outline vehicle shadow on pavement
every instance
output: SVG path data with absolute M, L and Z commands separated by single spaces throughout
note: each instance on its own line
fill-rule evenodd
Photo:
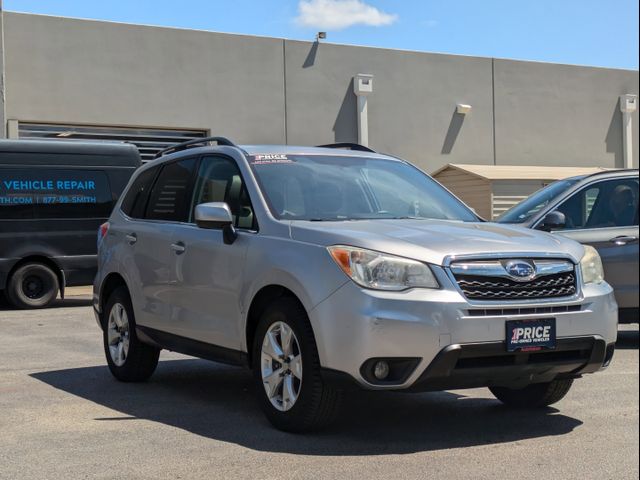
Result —
M 636 330 L 619 330 L 617 339 L 616 344 L 616 349 L 640 349 L 640 331 Z
M 46 309 L 50 309 L 76 307 L 84 307 L 92 305 L 92 301 L 91 297 L 68 297 L 64 299 L 58 298 L 48 306 L 47 305 Z M 0 312 L 5 311 L 19 311 L 11 305 L 4 299 L 0 299 Z M 2 296 L 2 292 L 0 292 L 0 297 Z
M 443 392 L 421 394 L 348 392 L 342 416 L 332 427 L 319 433 L 292 435 L 275 430 L 262 414 L 256 400 L 250 372 L 205 361 L 187 359 L 162 361 L 150 381 L 143 384 L 124 384 L 113 379 L 106 367 L 100 366 L 33 373 L 32 377 L 61 390 L 107 407 L 121 413 L 103 418 L 94 418 L 96 422 L 143 419 L 179 428 L 204 437 L 237 444 L 254 450 L 311 455 L 369 455 L 398 454 L 510 442 L 532 438 L 567 434 L 582 424 L 580 420 L 563 415 L 553 408 L 525 412 L 506 408 L 494 399 L 466 397 L 462 394 Z M 121 422 L 123 429 L 135 428 L 136 421 Z

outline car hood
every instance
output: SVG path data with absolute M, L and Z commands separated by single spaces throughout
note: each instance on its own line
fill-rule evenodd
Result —
M 292 221 L 290 225 L 291 239 L 323 246 L 336 245 L 347 245 L 365 248 L 415 259 L 434 264 L 442 265 L 447 257 L 457 257 L 471 255 L 493 255 L 498 254 L 513 257 L 539 256 L 554 257 L 570 257 L 576 264 L 583 257 L 584 247 L 575 241 L 543 232 L 505 224 L 436 220 L 404 219 L 402 220 L 365 220 L 332 222 Z

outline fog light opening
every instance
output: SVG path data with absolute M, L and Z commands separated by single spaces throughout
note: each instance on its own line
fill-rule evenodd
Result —
M 375 363 L 373 372 L 376 379 L 379 380 L 384 380 L 388 377 L 390 370 L 389 365 L 386 361 L 380 360 Z
M 360 368 L 360 372 L 364 380 L 375 385 L 383 385 L 390 386 L 403 384 L 419 364 L 420 358 L 412 357 L 389 357 L 383 358 L 377 357 L 375 358 L 370 358 L 363 363 Z

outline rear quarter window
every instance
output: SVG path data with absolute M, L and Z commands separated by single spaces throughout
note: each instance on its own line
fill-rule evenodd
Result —
M 184 160 L 170 162 L 163 164 L 160 172 L 149 195 L 145 216 L 146 219 L 182 222 L 187 222 L 189 204 L 192 196 L 189 189 L 196 165 L 196 159 L 192 157 Z
M 125 194 L 121 206 L 121 210 L 130 217 L 135 218 L 143 218 L 145 211 L 150 191 L 154 180 L 159 169 L 157 166 L 144 171 L 139 174 Z
M 99 170 L 40 168 L 35 168 L 0 168 L 0 219 L 41 219 L 64 218 L 105 218 L 109 216 L 113 205 L 113 197 L 106 172 Z

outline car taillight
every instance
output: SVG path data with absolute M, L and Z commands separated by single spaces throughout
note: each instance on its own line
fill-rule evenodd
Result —
M 99 228 L 98 235 L 98 244 L 107 234 L 110 226 L 109 222 L 104 222 L 106 223 L 101 224 Z

